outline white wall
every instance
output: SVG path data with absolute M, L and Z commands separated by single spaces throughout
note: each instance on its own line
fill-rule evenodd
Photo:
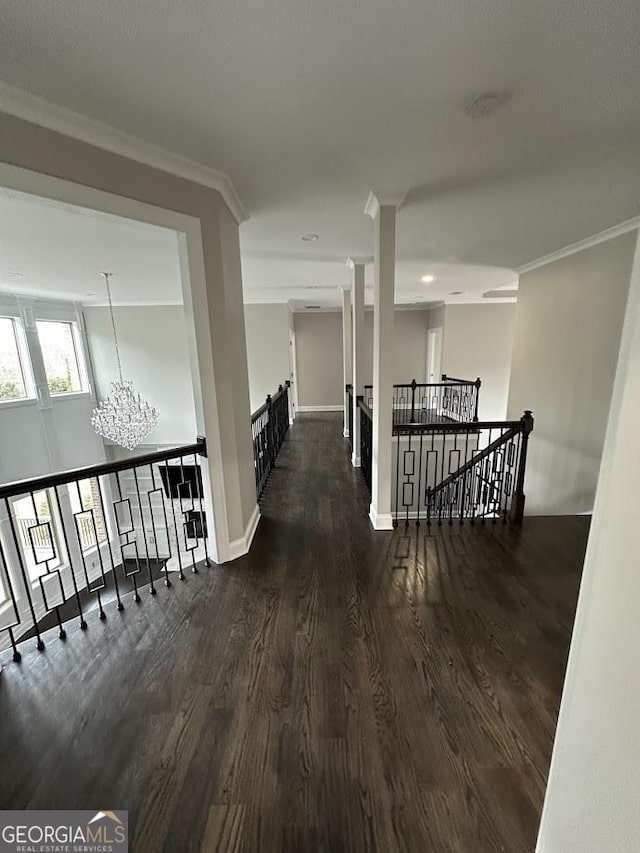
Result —
M 508 412 L 510 417 L 519 417 L 526 407 L 533 411 L 535 426 L 530 442 L 525 489 L 527 514 L 568 514 L 592 511 L 599 469 L 636 240 L 635 232 L 602 243 L 524 274 L 520 279 Z
M 137 389 L 147 401 L 158 409 L 161 416 L 156 430 L 145 440 L 145 444 L 168 445 L 194 442 L 197 435 L 196 421 L 190 372 L 185 316 L 182 306 L 128 306 L 114 308 L 116 328 L 121 356 L 124 378 L 132 380 Z M 84 311 L 88 339 L 99 398 L 103 399 L 110 394 L 110 383 L 118 378 L 111 326 L 108 309 L 100 307 L 87 307 Z
M 457 378 L 473 380 L 480 376 L 482 383 L 479 398 L 479 420 L 502 420 L 506 417 L 516 312 L 516 304 L 487 303 L 450 305 L 444 306 L 443 349 L 441 367 L 443 373 Z
M 296 313 L 294 317 L 297 355 L 299 405 L 303 407 L 343 406 L 342 321 L 342 312 L 319 312 L 315 313 Z M 428 315 L 426 310 L 395 310 L 394 315 L 394 383 L 409 383 L 414 378 L 421 383 L 425 380 L 426 368 Z M 373 311 L 365 311 L 364 334 L 364 384 L 372 384 L 373 368 Z
M 636 250 L 633 279 L 630 291 L 589 540 L 537 849 L 539 853 L 627 853 L 640 850 L 640 809 L 638 805 L 638 769 L 640 765 L 640 680 L 637 676 L 637 654 L 639 643 L 640 584 L 638 577 L 640 530 L 637 494 L 640 463 L 640 248 Z
M 317 408 L 342 408 L 344 395 L 343 384 L 342 329 L 342 317 L 341 312 L 300 313 L 294 313 L 294 327 L 295 331 L 299 411 Z
M 252 412 L 259 408 L 265 401 L 267 394 L 273 394 L 289 377 L 289 335 L 290 311 L 286 303 L 279 304 L 248 304 L 244 305 L 251 408 Z

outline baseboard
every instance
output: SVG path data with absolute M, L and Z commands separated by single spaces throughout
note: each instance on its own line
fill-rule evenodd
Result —
M 294 420 L 293 418 L 289 418 L 289 424 L 290 426 L 294 425 Z
M 356 468 L 360 468 L 361 466 L 361 458 L 354 453 L 352 455 L 352 466 Z
M 297 411 L 301 413 L 322 412 L 344 412 L 344 405 L 319 405 L 317 406 L 299 406 Z
M 369 518 L 374 530 L 392 530 L 394 529 L 392 513 L 378 513 L 372 503 L 370 507 Z
M 350 436 L 349 430 L 348 429 L 344 429 L 343 431 L 343 435 L 345 438 L 349 438 Z
M 243 536 L 229 543 L 227 559 L 223 562 L 229 562 L 243 556 L 249 552 L 260 518 L 260 512 L 258 504 L 256 504 L 253 511 L 250 519 Z

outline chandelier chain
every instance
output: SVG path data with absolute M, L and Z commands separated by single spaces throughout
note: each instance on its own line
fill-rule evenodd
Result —
M 123 383 L 123 375 L 118 341 L 111 293 L 110 284 L 110 278 L 113 273 L 106 272 L 101 273 L 105 279 L 110 317 L 112 328 L 114 343 L 117 364 L 120 382 Z

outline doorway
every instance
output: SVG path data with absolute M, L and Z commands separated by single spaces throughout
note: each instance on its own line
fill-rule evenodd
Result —
M 442 343 L 443 331 L 442 327 L 427 330 L 427 350 L 426 379 L 427 383 L 436 383 L 441 381 L 441 369 Z

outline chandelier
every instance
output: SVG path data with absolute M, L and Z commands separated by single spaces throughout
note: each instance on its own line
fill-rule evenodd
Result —
M 111 383 L 112 393 L 95 408 L 91 417 L 91 422 L 97 434 L 129 450 L 135 449 L 155 428 L 159 420 L 159 414 L 135 389 L 131 381 L 124 380 L 116 331 L 110 287 L 111 273 L 104 272 L 110 316 L 112 328 L 119 380 Z

